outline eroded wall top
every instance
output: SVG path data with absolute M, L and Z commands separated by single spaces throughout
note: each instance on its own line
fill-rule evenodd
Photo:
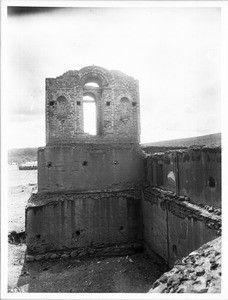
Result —
M 119 71 L 109 71 L 103 68 L 95 66 L 89 66 L 76 71 L 69 71 L 56 78 L 46 78 L 46 140 L 47 144 L 84 143 L 108 143 L 112 142 L 125 143 L 138 143 L 140 134 L 139 105 L 139 92 L 138 81 L 131 77 Z M 95 122 L 95 134 L 92 135 L 86 132 L 85 125 L 85 116 L 86 108 L 91 102 L 94 106 Z

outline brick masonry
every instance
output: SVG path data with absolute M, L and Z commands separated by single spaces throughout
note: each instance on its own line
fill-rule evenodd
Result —
M 111 143 L 115 142 L 122 143 L 138 143 L 140 136 L 139 103 L 139 88 L 137 80 L 118 71 L 109 71 L 103 68 L 94 66 L 90 66 L 77 71 L 69 71 L 56 78 L 46 78 L 46 139 L 47 145 L 51 144 L 84 143 Z M 95 101 L 97 116 L 97 133 L 94 137 L 84 132 L 83 117 L 83 96 L 87 95 L 92 96 Z M 98 87 L 88 86 L 84 84 L 92 82 L 100 86 Z

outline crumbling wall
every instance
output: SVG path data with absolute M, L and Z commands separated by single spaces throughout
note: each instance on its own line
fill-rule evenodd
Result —
M 125 189 L 143 181 L 145 177 L 145 156 L 139 146 L 140 129 L 139 102 L 139 89 L 137 80 L 119 71 L 105 69 L 97 66 L 90 66 L 74 71 L 69 71 L 58 77 L 46 79 L 46 136 L 47 146 L 38 149 L 38 192 L 79 191 L 85 191 L 105 189 Z M 83 112 L 85 103 L 84 96 L 92 96 L 96 107 L 96 117 L 97 131 L 95 135 L 88 134 L 84 130 Z
M 186 149 L 189 147 L 186 147 L 182 146 L 184 147 L 179 146 L 173 147 L 175 146 L 148 146 L 144 144 L 141 144 L 141 147 L 143 151 L 144 151 L 148 154 L 154 154 L 160 152 L 166 152 L 170 150 L 175 150 Z
M 139 106 L 139 94 L 138 81 L 131 77 L 119 71 L 109 71 L 103 68 L 95 66 L 89 66 L 77 71 L 69 71 L 56 78 L 46 78 L 46 140 L 48 144 L 87 143 L 112 143 L 116 142 L 123 143 L 138 143 L 140 135 Z M 97 134 L 93 136 L 84 132 L 83 108 L 84 110 L 83 99 L 85 95 L 93 96 L 96 108 Z M 91 82 L 96 83 L 99 87 L 88 86 L 84 85 Z
M 60 146 L 40 148 L 38 152 L 39 165 L 38 166 L 38 192 L 79 191 L 87 191 L 105 189 L 123 189 L 131 187 L 142 182 L 145 177 L 145 158 L 139 147 L 130 145 L 111 145 L 88 145 Z
M 64 194 L 51 194 L 47 195 L 41 194 L 34 194 L 30 199 L 26 209 L 26 241 L 28 253 L 43 253 L 51 251 L 56 251 L 77 249 L 78 250 L 89 247 L 95 248 L 98 247 L 107 247 L 111 245 L 120 245 L 130 243 L 142 242 L 142 233 L 141 196 L 140 190 L 135 189 L 118 192 L 82 193 Z
M 148 156 L 147 161 L 147 181 L 148 187 L 144 187 L 142 200 L 143 206 L 144 240 L 149 250 L 151 249 L 162 256 L 172 266 L 175 260 L 181 258 L 200 246 L 216 237 L 220 233 L 221 219 L 220 215 L 221 199 L 221 147 L 193 147 L 183 150 L 169 151 Z M 203 208 L 207 206 L 210 207 L 211 214 Z M 218 215 L 214 214 L 217 210 Z
M 176 194 L 190 197 L 191 202 L 199 204 L 209 205 L 217 207 L 221 207 L 221 147 L 194 147 L 186 150 L 170 151 L 163 153 L 158 153 L 150 156 L 147 160 L 147 180 L 152 186 L 156 186 L 176 192 Z
M 74 71 L 69 71 L 58 78 L 46 78 L 46 147 L 38 149 L 38 194 L 32 196 L 26 209 L 26 241 L 29 252 L 42 252 L 91 247 L 101 247 L 132 242 L 136 242 L 142 236 L 141 201 L 141 195 L 136 187 L 142 184 L 145 179 L 145 155 L 139 145 L 140 132 L 139 113 L 139 89 L 137 80 L 121 72 L 113 70 L 109 71 L 103 68 L 95 66 L 90 66 Z M 96 108 L 96 134 L 92 135 L 85 132 L 83 111 L 86 101 L 92 101 Z
M 220 235 L 221 217 L 209 212 L 202 208 L 189 202 L 188 197 L 178 197 L 175 193 L 148 186 L 143 188 L 143 198 L 142 202 L 143 210 L 144 240 L 148 251 L 153 251 L 157 253 L 168 262 L 171 267 L 175 261 L 185 256 L 205 243 L 210 241 Z

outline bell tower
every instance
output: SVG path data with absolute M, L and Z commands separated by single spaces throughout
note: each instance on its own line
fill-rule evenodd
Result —
M 78 71 L 69 71 L 59 77 L 52 79 L 46 79 L 46 139 L 47 145 L 74 143 L 131 143 L 138 143 L 140 134 L 139 105 L 139 94 L 138 81 L 133 78 L 118 71 L 109 71 L 100 67 L 93 66 L 86 67 Z M 88 103 L 95 103 L 96 134 L 92 136 L 86 132 L 84 114 Z
M 46 147 L 38 150 L 38 192 L 79 191 L 103 189 L 125 186 L 130 186 L 138 180 L 138 168 L 141 163 L 138 159 L 140 134 L 139 111 L 139 89 L 137 80 L 118 71 L 109 71 L 101 67 L 89 66 L 77 71 L 69 71 L 59 77 L 52 79 L 46 79 Z M 86 125 L 93 120 L 94 134 L 88 133 Z M 90 105 L 90 112 L 86 115 L 87 109 Z
M 38 193 L 32 195 L 26 208 L 26 241 L 28 253 L 42 253 L 54 251 L 73 253 L 92 248 L 99 249 L 106 247 L 110 247 L 116 251 L 116 245 L 126 245 L 126 249 L 142 239 L 141 196 L 141 184 L 145 177 L 145 157 L 139 145 L 140 128 L 139 119 L 139 94 L 138 81 L 118 71 L 109 71 L 101 67 L 89 66 L 77 71 L 69 71 L 59 77 L 46 79 L 46 146 L 38 149 Z

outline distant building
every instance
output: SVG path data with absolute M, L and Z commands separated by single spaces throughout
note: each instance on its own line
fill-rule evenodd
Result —
M 21 164 L 18 165 L 19 170 L 34 170 L 38 169 L 37 161 L 32 161 L 34 162 L 28 162 Z

